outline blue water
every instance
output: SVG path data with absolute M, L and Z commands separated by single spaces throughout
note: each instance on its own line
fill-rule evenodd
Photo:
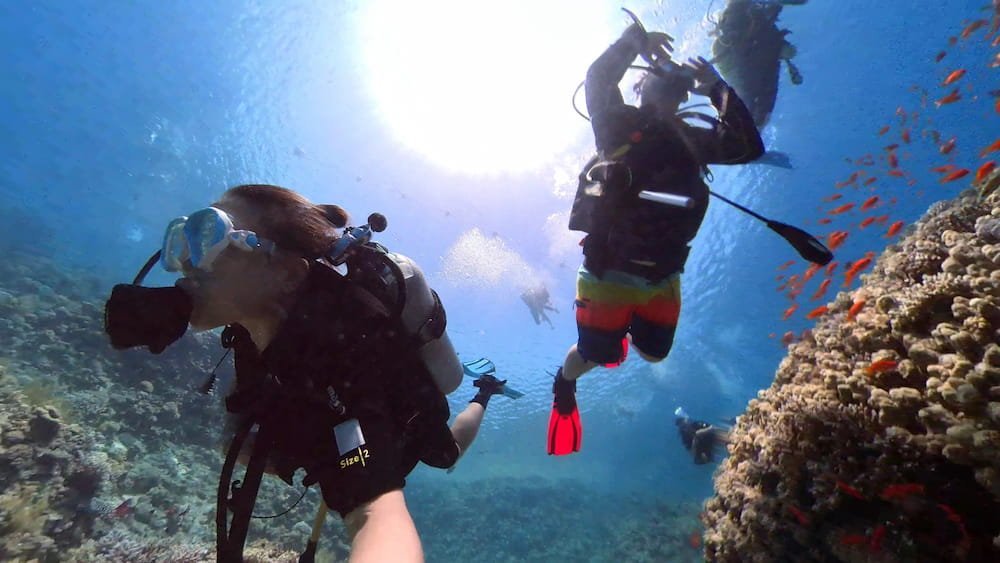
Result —
M 554 180 L 560 172 L 572 178 L 593 144 L 588 124 L 580 118 L 566 132 L 569 140 L 528 171 L 508 171 L 501 164 L 487 174 L 448 169 L 447 156 L 423 154 L 396 135 L 368 81 L 372 73 L 392 70 L 392 59 L 375 66 L 366 52 L 372 41 L 392 41 L 392 33 L 372 36 L 367 3 L 306 1 L 114 2 L 68 1 L 0 4 L 0 148 L 0 205 L 10 218 L 0 229 L 6 244 L 90 273 L 102 291 L 130 277 L 157 246 L 167 220 L 206 205 L 232 184 L 263 182 L 288 186 L 317 202 L 341 204 L 359 221 L 375 210 L 387 215 L 390 227 L 378 240 L 420 262 L 448 309 L 450 335 L 464 360 L 487 356 L 525 397 L 516 401 L 494 398 L 476 444 L 449 480 L 570 478 L 587 490 L 697 503 L 711 494 L 713 466 L 694 466 L 676 435 L 672 413 L 677 406 L 706 421 L 737 415 L 758 390 L 768 386 L 785 350 L 768 334 L 808 328 L 808 288 L 795 318 L 781 321 L 788 299 L 775 290 L 776 266 L 797 256 L 760 223 L 713 201 L 684 275 L 684 306 L 673 352 L 664 364 L 649 367 L 634 356 L 619 370 L 598 370 L 581 380 L 578 395 L 586 428 L 583 452 L 563 458 L 546 457 L 543 443 L 550 401 L 549 377 L 577 336 L 571 308 L 579 253 L 562 226 L 575 186 Z M 898 128 L 881 138 L 877 129 L 896 121 L 897 106 L 932 117 L 944 138 L 959 136 L 955 164 L 975 166 L 977 148 L 992 142 L 996 130 L 991 99 L 920 109 L 919 84 L 935 99 L 950 91 L 937 85 L 951 68 L 969 68 L 960 85 L 967 98 L 993 88 L 981 41 L 947 45 L 966 20 L 983 17 L 986 0 L 814 2 L 784 9 L 780 25 L 791 30 L 804 83 L 794 87 L 783 70 L 776 110 L 763 135 L 768 146 L 791 154 L 794 171 L 761 166 L 715 167 L 713 188 L 767 216 L 826 235 L 832 228 L 815 224 L 827 208 L 820 201 L 857 167 L 845 162 L 899 141 Z M 498 67 L 506 51 L 530 50 L 535 65 L 576 69 L 580 81 L 588 64 L 627 25 L 615 2 L 577 4 L 604 28 L 574 60 L 553 59 L 553 46 L 578 34 L 573 11 L 547 24 L 544 38 L 506 30 L 506 44 L 489 47 L 453 40 L 428 67 L 450 64 L 451 53 L 481 49 L 483 70 Z M 936 200 L 953 197 L 966 183 L 938 185 L 929 169 L 945 160 L 928 143 L 915 141 L 902 165 L 921 180 L 916 187 L 895 183 L 877 193 L 899 200 L 884 212 L 909 224 Z M 684 55 L 709 54 L 708 2 L 661 2 L 638 11 L 648 27 L 671 31 Z M 557 84 L 559 96 L 540 95 L 531 112 L 494 104 L 480 108 L 518 124 L 530 138 L 534 113 L 569 114 L 574 81 Z M 408 85 L 455 101 L 486 94 L 473 68 L 457 67 L 444 82 Z M 552 315 L 555 329 L 535 325 L 518 297 L 527 282 L 546 282 L 560 313 Z M 842 263 L 885 246 L 884 228 L 852 232 L 838 256 Z M 493 138 L 475 114 L 456 116 L 444 114 L 441 120 L 462 120 L 467 144 Z M 534 92 L 540 87 L 515 74 L 491 76 L 495 89 Z M 456 244 L 470 241 L 473 258 L 460 264 L 472 277 L 454 274 Z M 489 28 L 490 22 L 468 6 L 456 25 Z M 420 468 L 410 486 L 441 479 L 440 473 Z M 453 410 L 461 409 L 473 392 L 468 386 L 453 395 Z M 494 234 L 507 252 L 482 255 Z M 513 4 L 509 7 L 530 22 L 533 10 Z M 428 22 L 449 17 L 427 5 Z M 155 273 L 149 284 L 169 284 L 166 273 Z M 940 65 L 932 59 L 943 48 L 949 53 Z M 413 103 L 412 112 L 436 111 Z

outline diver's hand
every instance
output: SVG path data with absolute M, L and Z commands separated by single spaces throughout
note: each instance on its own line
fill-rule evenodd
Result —
M 708 97 L 712 90 L 722 79 L 712 64 L 702 57 L 696 58 L 690 58 L 683 68 L 689 72 L 691 76 L 695 81 L 695 85 L 691 90 L 692 93 Z
M 671 54 L 674 49 L 672 45 L 673 38 L 668 34 L 661 32 L 648 32 L 646 35 L 646 42 L 644 50 L 640 51 L 647 62 L 658 67 L 663 65 L 671 60 Z

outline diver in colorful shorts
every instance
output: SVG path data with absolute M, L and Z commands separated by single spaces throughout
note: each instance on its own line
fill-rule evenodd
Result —
M 547 446 L 549 455 L 567 455 L 580 450 L 582 431 L 575 395 L 577 378 L 600 364 L 611 368 L 623 362 L 630 342 L 642 358 L 650 362 L 661 362 L 670 351 L 681 307 L 680 276 L 689 253 L 689 242 L 695 237 L 707 209 L 709 190 L 703 179 L 709 164 L 744 164 L 761 156 L 765 149 L 748 109 L 705 59 L 692 59 L 683 67 L 670 60 L 671 37 L 659 32 L 648 33 L 636 22 L 589 67 L 585 84 L 586 100 L 598 152 L 584 167 L 570 217 L 570 229 L 588 233 L 582 243 L 584 262 L 578 273 L 576 307 L 578 338 L 555 377 Z M 653 66 L 636 87 L 641 102 L 639 108 L 626 104 L 617 84 L 639 54 Z M 717 118 L 677 110 L 691 93 L 708 97 L 718 114 Z M 691 125 L 685 119 L 699 119 L 710 127 Z M 675 205 L 646 200 L 650 194 Z
M 118 284 L 105 308 L 105 326 L 115 349 L 144 346 L 157 355 L 183 335 L 189 325 L 198 331 L 224 326 L 222 346 L 235 352 L 236 379 L 225 403 L 237 426 L 220 476 L 217 527 L 219 561 L 240 561 L 262 474 L 273 473 L 290 484 L 296 469 L 305 469 L 304 486 L 319 483 L 323 501 L 302 561 L 312 561 L 327 507 L 341 514 L 351 539 L 352 560 L 423 561 L 422 547 L 403 495 L 405 479 L 419 461 L 439 468 L 451 468 L 474 441 L 491 395 L 505 392 L 505 381 L 496 379 L 492 363 L 485 359 L 462 366 L 445 331 L 445 310 L 414 262 L 369 240 L 372 232 L 385 229 L 385 218 L 373 213 L 367 226 L 346 228 L 347 214 L 338 206 L 314 204 L 289 189 L 266 185 L 243 185 L 227 191 L 217 203 L 169 223 L 161 250 L 152 257 L 132 284 Z M 477 393 L 450 426 L 447 397 L 471 369 Z M 157 259 L 166 270 L 184 275 L 173 287 L 151 288 L 139 285 Z M 231 478 L 238 461 L 248 466 L 241 482 Z M 214 371 L 204 390 L 214 387 Z

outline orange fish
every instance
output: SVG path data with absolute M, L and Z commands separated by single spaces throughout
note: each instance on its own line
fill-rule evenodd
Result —
M 867 544 L 869 540 L 867 536 L 859 534 L 845 534 L 839 540 L 842 545 L 849 546 L 855 546 Z
M 696 531 L 690 534 L 688 540 L 689 546 L 693 549 L 700 549 L 702 542 L 701 534 Z
M 998 98 L 995 104 L 994 108 L 996 113 L 1000 114 L 1000 98 Z M 998 35 L 998 39 L 1000 39 L 1000 35 Z
M 827 245 L 830 250 L 835 250 L 841 246 L 846 240 L 848 236 L 848 232 L 840 231 L 831 234 L 828 238 Z
M 996 168 L 996 163 L 993 161 L 988 161 L 979 167 L 976 173 L 975 179 L 975 183 L 979 183 Z
M 910 130 L 911 129 L 907 128 L 903 130 L 901 134 L 901 138 L 904 142 L 908 144 L 911 142 Z
M 872 184 L 877 181 L 877 177 L 873 176 L 865 180 L 863 184 L 864 186 L 868 186 Z
M 900 220 L 893 223 L 889 227 L 885 236 L 888 238 L 896 235 L 900 231 L 904 224 L 904 222 Z
M 835 215 L 844 213 L 851 210 L 854 206 L 854 203 L 847 203 L 836 208 L 828 212 L 831 215 Z
M 936 107 L 940 108 L 941 106 L 953 103 L 961 99 L 961 96 L 957 87 L 952 92 L 945 96 L 939 99 L 934 102 Z
M 865 299 L 858 299 L 853 302 L 852 306 L 848 309 L 847 320 L 849 321 L 853 320 L 856 316 L 863 308 L 865 304 Z
M 885 500 L 902 499 L 915 494 L 925 495 L 925 489 L 924 485 L 917 483 L 890 484 L 878 495 Z
M 808 282 L 819 270 L 822 266 L 815 264 L 811 264 L 810 266 L 803 275 L 802 283 Z
M 784 311 L 782 319 L 786 320 L 792 316 L 799 306 L 799 305 L 794 303 Z
M 862 259 L 855 261 L 845 273 L 845 280 L 843 286 L 846 287 L 852 283 L 857 274 L 871 263 L 872 259 L 870 256 Z
M 823 280 L 816 292 L 811 296 L 811 300 L 817 300 L 821 298 L 825 293 L 829 286 L 832 280 L 829 278 Z
M 859 174 L 858 172 L 854 172 L 847 180 L 840 182 L 836 182 L 836 187 L 843 187 L 850 184 L 854 183 L 857 179 Z
M 851 496 L 861 500 L 866 500 L 863 494 L 858 490 L 852 486 L 845 483 L 839 480 L 835 482 L 836 487 L 843 492 Z
M 949 74 L 945 79 L 942 84 L 942 86 L 948 86 L 962 78 L 966 73 L 966 69 L 957 69 Z
M 950 153 L 955 147 L 957 140 L 955 137 L 953 137 L 939 147 L 939 153 L 946 155 Z
M 957 44 L 958 39 L 956 36 L 952 36 L 948 38 L 948 42 L 950 46 L 953 46 Z
M 980 153 L 980 157 L 984 157 L 989 154 L 996 151 L 1000 150 L 1000 139 L 998 139 L 989 146 L 983 149 Z
M 826 268 L 826 275 L 828 276 L 832 275 L 835 270 L 836 267 L 839 263 L 836 261 L 832 261 Z
M 898 159 L 895 153 L 896 152 L 889 152 L 888 157 L 887 155 L 888 162 L 891 168 L 897 168 L 898 166 Z
M 823 199 L 822 201 L 826 202 L 830 202 L 835 201 L 843 197 L 843 194 L 837 193 L 838 194 L 833 194 Z
M 876 216 L 872 216 L 865 218 L 859 225 L 860 228 L 864 228 L 868 226 L 876 220 Z
M 951 164 L 947 164 L 945 165 L 933 168 L 932 171 L 939 173 L 946 173 L 956 169 L 956 166 Z
M 786 269 L 795 263 L 795 260 L 790 260 L 782 264 L 777 267 L 777 270 L 782 271 Z
M 961 38 L 964 39 L 968 38 L 972 33 L 989 23 L 985 20 L 981 19 L 973 22 L 966 26 L 961 33 Z
M 881 225 L 886 223 L 889 217 L 888 213 L 885 215 L 877 216 L 875 220 L 875 222 Z
M 900 147 L 898 143 L 893 143 L 884 147 L 884 150 L 889 151 L 893 151 Z
M 954 181 L 964 177 L 970 173 L 970 171 L 966 169 L 959 169 L 951 172 L 941 178 L 940 183 L 946 183 Z
M 935 60 L 935 62 L 939 62 L 947 55 L 947 51 L 941 51 L 936 55 Z
M 897 362 L 893 360 L 884 359 L 882 360 L 874 361 L 866 368 L 866 372 L 868 375 L 872 375 L 876 373 L 882 373 L 893 370 L 898 366 Z
M 880 136 L 885 134 L 890 130 L 890 126 L 886 125 L 887 126 L 883 126 L 878 132 L 878 136 L 879 134 Z
M 828 307 L 825 305 L 821 305 L 823 306 L 818 307 L 811 311 L 807 314 L 806 318 L 810 320 L 815 319 L 819 317 L 828 312 Z
M 905 177 L 905 173 L 901 170 L 894 168 L 887 171 L 888 175 L 895 177 L 901 178 Z
M 809 521 L 807 515 L 801 510 L 794 506 L 788 505 L 788 510 L 795 518 L 799 524 L 803 526 L 808 525 Z
M 860 207 L 860 210 L 868 210 L 876 206 L 879 201 L 879 196 L 872 196 L 864 201 Z
M 823 225 L 828 224 L 832 222 L 832 219 L 828 218 L 822 218 L 817 220 L 817 223 Z
M 869 551 L 873 553 L 879 552 L 881 547 L 881 543 L 886 533 L 886 527 L 880 524 L 873 530 L 869 544 Z

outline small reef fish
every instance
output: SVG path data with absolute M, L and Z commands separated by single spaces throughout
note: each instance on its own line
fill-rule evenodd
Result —
M 884 147 L 884 150 L 889 152 L 894 151 L 899 148 L 899 144 L 898 143 L 894 143 Z
M 702 542 L 701 534 L 696 531 L 690 534 L 688 540 L 689 546 L 693 549 L 700 549 Z
M 935 62 L 938 63 L 947 55 L 947 51 L 941 51 L 936 55 L 935 60 Z
M 805 526 L 809 524 L 809 519 L 807 515 L 800 509 L 792 505 L 788 505 L 788 510 L 800 525 Z
M 872 196 L 864 201 L 860 207 L 860 210 L 867 210 L 871 209 L 877 205 L 879 201 L 879 196 Z
M 846 181 L 838 182 L 834 185 L 839 188 L 852 184 L 858 179 L 859 172 L 853 172 Z
M 849 321 L 853 320 L 856 316 L 863 308 L 866 302 L 864 299 L 856 299 L 848 311 L 847 318 L 848 322 Z
M 980 166 L 976 173 L 975 179 L 975 183 L 978 184 L 982 182 L 996 167 L 996 163 L 993 161 L 988 161 Z
M 910 130 L 911 129 L 907 128 L 903 130 L 901 134 L 901 138 L 904 142 L 908 144 L 911 142 Z
M 984 157 L 993 152 L 1000 150 L 1000 138 L 990 145 L 982 150 L 980 153 L 980 157 Z
M 819 224 L 824 225 L 828 224 L 832 222 L 832 219 L 828 218 L 822 218 L 817 220 L 818 225 Z
M 865 268 L 871 263 L 872 259 L 870 256 L 862 259 L 855 261 L 845 273 L 845 280 L 843 286 L 846 287 L 850 285 L 859 272 Z
M 948 183 L 962 178 L 968 175 L 970 171 L 966 169 L 959 169 L 951 172 L 947 174 L 942 178 L 941 177 L 940 183 Z
M 847 534 L 842 536 L 840 540 L 840 544 L 847 546 L 855 546 L 867 544 L 869 540 L 867 536 L 858 534 Z
M 904 499 L 915 494 L 925 495 L 925 488 L 923 484 L 915 483 L 904 483 L 902 484 L 895 484 L 887 486 L 879 495 L 884 500 Z
M 940 108 L 941 106 L 950 104 L 960 100 L 961 96 L 958 88 L 955 88 L 952 92 L 945 96 L 939 99 L 934 102 L 936 107 Z
M 876 182 L 877 181 L 877 177 L 873 176 L 865 180 L 863 184 L 864 186 L 868 186 Z
M 844 493 L 861 500 L 866 500 L 866 497 L 858 490 L 852 486 L 839 480 L 835 481 L 836 487 Z
M 864 228 L 868 226 L 875 221 L 877 217 L 873 216 L 872 216 L 865 218 L 859 225 L 859 227 L 863 229 Z
M 895 168 L 888 170 L 887 174 L 893 177 L 901 178 L 905 177 L 905 173 L 903 171 L 896 168 Z
M 879 137 L 880 136 L 884 135 L 889 132 L 891 126 L 887 125 L 883 126 L 878 132 Z
M 879 525 L 873 530 L 871 540 L 869 544 L 869 550 L 872 552 L 876 552 L 880 551 L 881 547 L 881 543 L 885 535 L 886 531 L 886 527 L 883 525 Z
M 965 27 L 960 34 L 962 39 L 966 39 L 973 33 L 977 30 L 984 26 L 988 23 L 985 19 L 980 19 L 974 21 Z
M 887 214 L 885 215 L 877 216 L 875 220 L 876 223 L 881 225 L 886 223 L 888 221 L 889 215 Z
M 966 73 L 966 69 L 957 69 L 949 74 L 942 83 L 942 86 L 947 86 L 961 79 Z
M 811 296 L 811 300 L 817 300 L 821 298 L 826 292 L 831 282 L 831 278 L 828 278 L 823 280 L 816 292 Z
M 903 228 L 904 222 L 900 220 L 891 224 L 888 229 L 885 236 L 888 238 L 896 235 Z
M 795 264 L 795 260 L 790 260 L 782 264 L 777 267 L 777 270 L 782 271 Z
M 782 320 L 786 320 L 792 316 L 799 306 L 798 304 L 793 303 L 790 307 L 785 310 L 783 314 Z
M 821 306 L 816 308 L 809 312 L 806 316 L 807 319 L 812 320 L 817 318 L 828 312 L 828 308 L 825 304 Z
M 946 155 L 950 153 L 955 147 L 957 141 L 956 137 L 953 137 L 939 147 L 939 151 L 941 154 Z
M 829 215 L 836 215 L 844 213 L 853 209 L 855 203 L 847 203 L 829 211 Z
M 898 158 L 894 152 L 889 152 L 887 157 L 890 168 L 897 168 L 899 163 L 898 162 Z
M 840 262 L 834 261 L 827 265 L 826 270 L 826 276 L 831 276 L 834 272 L 836 267 L 839 263 Z
M 945 165 L 936 167 L 932 169 L 933 172 L 940 173 L 946 173 L 958 168 L 954 165 L 950 164 Z
M 844 231 L 834 231 L 827 236 L 826 245 L 832 250 L 833 250 L 840 246 L 845 241 L 848 236 L 848 232 Z
M 805 283 L 809 281 L 823 266 L 816 264 L 811 264 L 808 269 L 804 272 L 801 283 Z M 846 238 L 846 233 L 844 233 L 844 234 Z
M 882 373 L 893 370 L 898 366 L 897 362 L 893 360 L 883 359 L 884 360 L 873 361 L 866 369 L 866 373 L 869 375 L 873 375 L 877 373 Z
M 830 202 L 835 201 L 843 197 L 843 194 L 836 193 L 838 194 L 833 194 L 823 199 L 824 202 Z

